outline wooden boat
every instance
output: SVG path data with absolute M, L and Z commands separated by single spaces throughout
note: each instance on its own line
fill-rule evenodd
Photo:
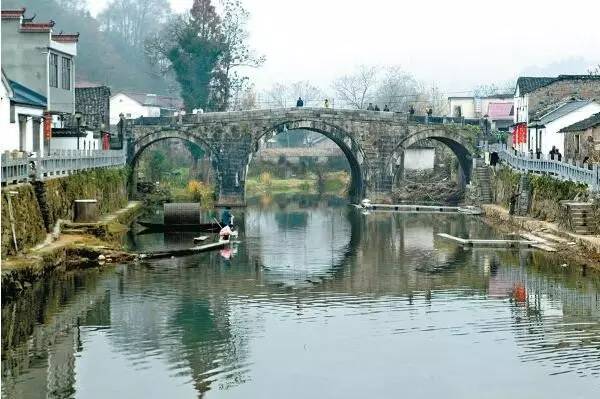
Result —
M 206 241 L 208 238 L 208 236 L 198 236 L 200 237 L 195 237 L 193 240 L 194 243 Z
M 169 258 L 187 256 L 192 255 L 198 253 L 210 251 L 223 248 L 229 245 L 229 241 L 219 241 L 216 242 L 184 249 L 179 249 L 164 251 L 153 252 L 147 253 L 139 254 L 139 259 L 152 259 Z
M 137 223 L 149 230 L 156 232 L 183 232 L 187 231 L 210 232 L 217 232 L 221 230 L 220 226 L 216 223 L 190 224 L 172 224 L 156 223 L 141 221 L 137 221 Z

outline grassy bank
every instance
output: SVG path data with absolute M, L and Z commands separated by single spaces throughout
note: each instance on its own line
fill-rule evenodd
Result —
M 350 176 L 345 172 L 341 171 L 339 172 L 333 172 L 322 174 L 320 177 L 315 174 L 310 174 L 303 178 L 273 178 L 270 173 L 264 172 L 258 176 L 249 178 L 246 182 L 246 191 L 248 194 L 273 193 L 323 193 L 344 195 L 350 182 Z

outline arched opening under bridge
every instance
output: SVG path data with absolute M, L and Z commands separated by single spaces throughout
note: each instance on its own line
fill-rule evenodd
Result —
M 312 189 L 321 190 L 332 190 L 338 193 L 344 192 L 351 201 L 358 201 L 365 196 L 368 168 L 362 148 L 350 134 L 339 127 L 319 120 L 298 120 L 279 123 L 266 130 L 256 138 L 246 173 L 246 195 L 252 194 L 254 185 L 260 184 L 260 173 L 263 169 L 276 171 L 279 178 L 295 178 L 300 174 L 305 178 L 309 175 L 317 181 Z M 346 190 L 339 190 L 341 182 L 346 186 Z M 343 177 L 344 172 L 349 179 Z M 271 163 L 271 168 L 265 166 Z

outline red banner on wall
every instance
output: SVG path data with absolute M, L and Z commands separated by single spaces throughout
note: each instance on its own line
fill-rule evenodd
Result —
M 44 134 L 44 138 L 47 140 L 51 139 L 52 135 L 52 116 L 50 113 L 46 112 L 44 114 L 43 130 Z
M 524 123 L 519 123 L 514 127 L 512 136 L 514 145 L 522 144 L 527 142 L 527 125 Z

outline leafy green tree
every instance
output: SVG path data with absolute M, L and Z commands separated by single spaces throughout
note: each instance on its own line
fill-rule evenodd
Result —
M 196 108 L 222 111 L 230 108 L 231 97 L 237 98 L 248 89 L 248 78 L 238 73 L 238 67 L 260 66 L 265 58 L 254 56 L 247 45 L 248 35 L 245 28 L 249 14 L 237 0 L 225 0 L 223 4 L 223 17 L 219 16 L 210 0 L 194 0 L 193 5 L 188 14 L 176 17 L 166 25 L 165 30 L 147 41 L 146 51 L 153 63 L 159 65 L 165 73 L 173 72 L 181 88 L 181 96 L 188 110 Z

